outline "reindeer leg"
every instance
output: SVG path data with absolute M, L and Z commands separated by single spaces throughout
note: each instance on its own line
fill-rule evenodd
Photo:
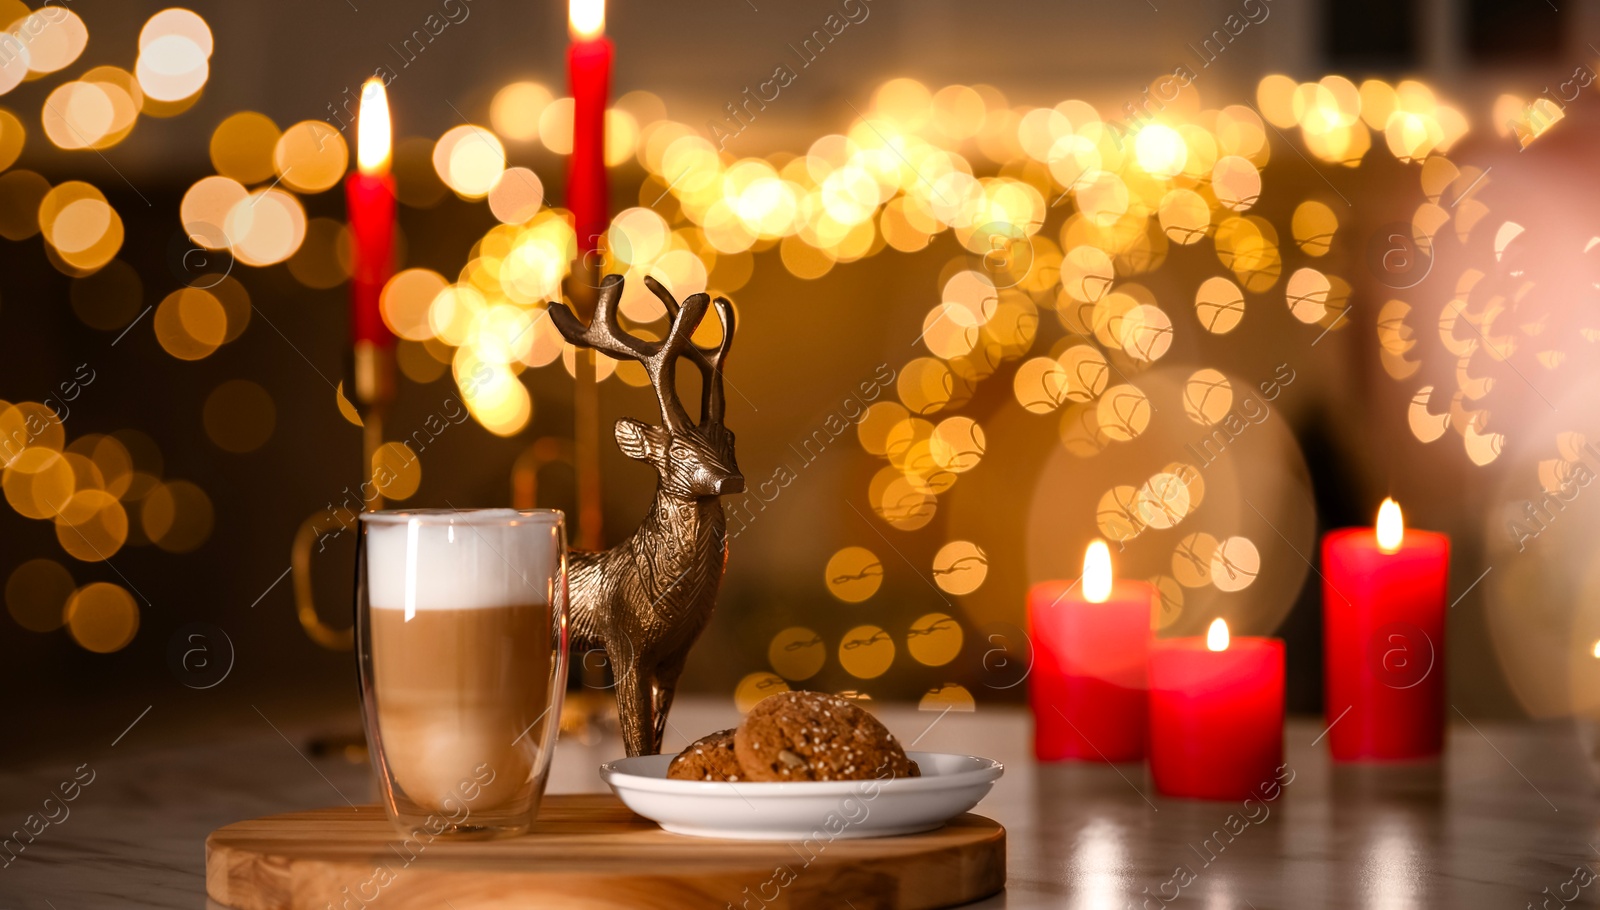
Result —
M 654 734 L 658 752 L 665 739 L 665 732 L 668 719 L 668 714 L 674 695 L 674 688 L 664 688 L 658 683 L 654 688 L 653 706 L 655 718 Z
M 683 669 L 685 655 L 665 666 L 658 667 L 652 693 L 655 729 L 655 740 L 658 750 L 665 740 L 664 736 L 668 719 L 668 715 L 675 696 L 676 683 Z
M 627 755 L 631 757 L 659 752 L 660 740 L 658 735 L 652 743 L 650 738 L 657 724 L 654 715 L 649 683 L 641 678 L 641 670 L 637 665 L 631 664 L 624 667 L 617 667 L 616 692 L 619 717 Z

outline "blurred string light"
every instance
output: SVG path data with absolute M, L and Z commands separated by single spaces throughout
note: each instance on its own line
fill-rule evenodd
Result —
M 1443 294 L 1400 289 L 1380 307 L 1376 327 L 1381 365 L 1392 378 L 1413 388 L 1407 414 L 1410 431 L 1422 443 L 1432 443 L 1454 431 L 1469 462 L 1481 467 L 1496 462 L 1507 445 L 1510 420 L 1493 421 L 1488 405 L 1494 391 L 1522 399 L 1502 416 L 1556 409 L 1539 389 L 1568 362 L 1567 342 L 1581 341 L 1578 350 L 1600 338 L 1600 325 L 1580 307 L 1575 325 L 1540 280 L 1549 278 L 1529 269 L 1535 245 L 1519 222 L 1489 218 L 1490 210 L 1481 197 L 1492 181 L 1485 170 L 1436 157 L 1425 163 L 1420 176 L 1424 200 L 1415 210 L 1405 238 L 1419 260 L 1431 268 L 1451 251 L 1475 250 L 1469 265 L 1443 279 Z M 1558 436 L 1553 447 L 1560 456 L 1540 465 L 1539 485 L 1548 491 L 1562 488 L 1582 458 L 1581 446 L 1567 445 Z M 1568 239 L 1564 253 L 1581 268 L 1600 241 L 1593 236 L 1585 243 Z M 1432 349 L 1440 354 L 1428 378 L 1418 377 L 1424 365 L 1422 351 Z M 1572 331 L 1559 331 L 1552 322 L 1565 322 Z M 1429 334 L 1438 339 L 1437 345 L 1422 345 Z
M 1132 136 L 1078 99 L 1047 107 L 1014 106 L 993 86 L 929 87 L 907 78 L 881 84 L 862 117 L 797 154 L 738 157 L 720 150 L 646 91 L 624 95 L 608 113 L 606 158 L 613 167 L 635 159 L 646 173 L 637 205 L 617 212 L 606 240 L 610 267 L 634 279 L 653 275 L 677 295 L 737 292 L 751 277 L 755 253 L 771 252 L 793 276 L 810 279 L 886 250 L 919 251 L 947 232 L 963 250 L 940 274 L 937 298 L 922 323 L 922 353 L 899 369 L 894 400 L 875 403 L 857 429 L 862 449 L 886 462 L 867 484 L 872 509 L 889 527 L 913 533 L 934 521 L 940 497 L 987 456 L 984 427 L 958 412 L 1004 364 L 1019 404 L 1031 413 L 1059 415 L 1061 445 L 1086 458 L 1142 436 L 1152 407 L 1137 378 L 1170 352 L 1177 321 L 1140 279 L 1161 269 L 1174 246 L 1210 246 L 1219 268 L 1188 301 L 1206 332 L 1225 336 L 1247 316 L 1247 297 L 1277 293 L 1291 316 L 1319 330 L 1341 328 L 1351 288 L 1313 261 L 1328 253 L 1340 227 L 1334 208 L 1310 198 L 1280 227 L 1254 213 L 1271 157 L 1268 127 L 1294 131 L 1308 155 L 1335 166 L 1356 167 L 1378 146 L 1398 160 L 1434 165 L 1467 131 L 1467 119 L 1419 82 L 1266 79 L 1258 86 L 1256 104 L 1165 113 Z M 565 214 L 549 206 L 537 173 L 510 163 L 509 150 L 571 151 L 571 101 L 534 82 L 515 82 L 493 96 L 485 125 L 462 123 L 435 140 L 407 136 L 395 145 L 396 189 L 403 205 L 426 208 L 447 195 L 485 204 L 496 219 L 452 277 L 425 269 L 400 270 L 382 295 L 384 319 L 401 339 L 401 368 L 419 382 L 451 372 L 473 417 L 489 431 L 510 437 L 528 425 L 535 405 L 519 374 L 560 362 L 570 372 L 574 355 L 544 315 L 569 271 L 575 245 Z M 216 174 L 197 181 L 182 198 L 180 221 L 198 246 L 229 253 L 247 268 L 284 264 L 310 287 L 332 287 L 348 275 L 348 236 L 337 222 L 308 218 L 299 197 L 333 189 L 350 165 L 347 141 L 322 120 L 280 127 L 261 113 L 239 112 L 218 123 L 209 143 Z M 39 131 L 61 148 L 98 149 L 120 142 L 141 115 L 168 116 L 192 105 L 207 82 L 213 37 L 201 16 L 173 8 L 145 23 L 132 72 L 101 66 L 52 94 Z M 56 266 L 83 281 L 110 267 L 122 241 L 121 219 L 94 187 L 15 171 L 0 178 L 0 237 L 43 235 Z M 169 293 L 151 320 L 163 348 L 179 359 L 201 359 L 238 336 L 248 322 L 249 296 L 230 279 Z M 1117 541 L 1183 523 L 1205 499 L 1194 466 L 1179 463 L 1104 493 L 1098 530 Z M 964 633 L 950 614 L 928 615 L 901 629 L 863 624 L 816 653 L 861 680 L 883 676 L 902 653 L 931 668 Z M 210 525 L 209 503 L 193 484 L 142 484 L 139 513 L 126 527 L 176 551 L 198 545 Z M 83 478 L 54 466 L 49 447 L 32 444 L 6 494 L 16 508 L 67 521 L 40 493 L 76 494 Z M 1205 571 L 1182 575 L 1200 585 L 1247 586 L 1260 556 L 1243 537 L 1185 536 Z M 870 601 L 883 582 L 884 566 L 871 551 L 847 547 L 828 561 L 827 588 L 848 604 Z M 987 558 L 978 542 L 954 540 L 939 547 L 929 573 L 950 597 L 971 594 L 987 577 Z M 32 73 L 53 72 L 75 60 L 88 33 L 70 13 L 59 33 L 20 57 Z M 1209 426 L 1227 412 L 1228 380 L 1199 370 L 1184 388 L 1186 415 Z M 639 280 L 629 280 L 621 311 L 629 330 L 659 334 L 665 313 Z M 740 683 L 740 701 L 816 672 L 810 653 Z M 255 427 L 207 426 L 218 446 L 246 451 L 270 435 L 270 418 Z M 0 163 L 15 158 L 27 136 L 19 117 L 0 112 Z M 929 705 L 970 703 L 970 695 L 952 682 L 928 690 Z M 601 359 L 600 375 L 643 387 L 642 371 Z M 1055 318 L 1066 334 L 1047 351 L 1036 351 L 1041 319 Z M 85 496 L 69 519 L 111 511 L 115 497 Z M 111 326 L 126 306 L 84 307 L 84 321 Z M 128 299 L 126 277 L 104 278 L 112 301 Z M 10 216 L 19 204 L 40 214 L 34 225 Z M 0 71 L 0 94 L 22 79 Z M 697 341 L 714 343 L 717 326 L 705 325 Z M 104 520 L 106 540 L 117 537 L 116 518 Z M 1418 230 L 1439 228 L 1431 211 Z
M 1173 341 L 1172 318 L 1133 277 L 1159 269 L 1170 247 L 1210 240 L 1229 277 L 1210 280 L 1197 291 L 1195 306 L 1213 333 L 1224 334 L 1242 319 L 1245 295 L 1277 286 L 1284 272 L 1281 232 L 1252 212 L 1270 154 L 1266 125 L 1250 106 L 1236 105 L 1147 125 L 1128 144 L 1089 104 L 1073 100 L 1048 108 L 1014 108 L 992 87 L 951 86 L 933 92 L 914 80 L 896 79 L 878 87 L 869 110 L 844 133 L 823 136 L 802 155 L 738 158 L 718 150 L 696 129 L 668 118 L 659 97 L 630 92 L 608 114 L 608 161 L 636 159 L 646 172 L 639 205 L 618 211 L 606 240 L 612 268 L 634 279 L 651 274 L 678 295 L 737 291 L 750 277 L 755 252 L 774 251 L 789 272 L 805 279 L 884 250 L 917 251 L 948 230 L 974 260 L 945 279 L 943 298 L 923 322 L 928 356 L 907 365 L 899 384 L 901 402 L 918 421 L 893 428 L 892 468 L 873 483 L 878 511 L 896 527 L 911 531 L 932 521 L 935 496 L 982 458 L 982 429 L 972 422 L 939 426 L 926 415 L 959 408 L 982 379 L 1032 348 L 1042 308 L 1052 308 L 1072 334 L 1147 365 L 1163 358 Z M 456 275 L 400 273 L 383 303 L 392 330 L 450 368 L 475 419 L 496 434 L 513 436 L 531 420 L 534 404 L 518 374 L 574 357 L 544 315 L 545 302 L 559 297 L 575 245 L 564 213 L 549 207 L 537 172 L 509 164 L 508 145 L 570 151 L 570 101 L 531 81 L 502 87 L 489 104 L 488 125 L 461 123 L 428 144 L 398 143 L 396 169 L 402 203 L 429 205 L 443 192 L 486 203 L 500 224 L 481 237 Z M 257 266 L 289 261 L 296 277 L 327 287 L 348 264 L 325 251 L 348 242 L 334 226 L 313 232 L 295 196 L 335 186 L 349 155 L 342 137 L 320 121 L 297 124 L 274 141 L 274 186 L 251 191 L 277 127 L 256 113 L 225 120 L 212 139 L 218 176 L 198 181 L 186 196 L 182 218 L 217 249 L 229 243 L 239 262 Z M 1307 147 L 1330 163 L 1358 164 L 1378 129 L 1396 155 L 1410 161 L 1449 147 L 1465 128 L 1465 120 L 1417 83 L 1354 85 L 1336 76 L 1304 85 L 1269 76 L 1258 98 L 1274 125 L 1299 127 Z M 1312 267 L 1296 273 L 1287 292 L 1295 316 L 1325 328 L 1339 320 L 1350 289 Z M 1147 421 L 1137 387 L 1072 391 L 1123 438 L 1136 438 Z M 1297 245 L 1325 254 L 1338 223 L 1330 208 L 1310 201 L 1289 232 Z M 662 308 L 637 280 L 628 282 L 621 310 L 630 329 L 660 331 Z M 1026 245 L 1029 255 L 998 276 L 986 265 L 1001 248 Z M 640 370 L 603 361 L 600 375 L 642 386 Z M 408 347 L 408 375 L 431 378 L 440 372 Z M 1043 232 L 1053 204 L 1066 215 L 1054 232 Z M 1068 348 L 1058 353 L 1081 371 L 1084 354 Z
M 52 522 L 60 548 L 75 561 L 91 564 L 109 561 L 128 545 L 155 545 L 171 553 L 196 550 L 210 535 L 214 517 L 210 497 L 193 482 L 163 480 L 160 451 L 149 437 L 136 430 L 84 435 L 68 443 L 63 425 L 52 409 L 38 402 L 0 403 L 0 482 L 7 504 L 22 517 Z M 90 651 L 115 652 L 132 640 L 139 624 L 139 609 L 134 597 L 116 583 L 90 582 L 78 587 L 69 569 L 52 559 L 35 559 L 20 564 L 6 580 L 6 607 L 19 626 L 41 633 L 66 626 L 73 639 Z
M 50 523 L 63 554 L 79 564 L 109 563 L 126 546 L 153 545 L 172 553 L 192 552 L 209 538 L 214 520 L 210 496 L 194 483 L 164 478 L 161 451 L 147 435 L 132 429 L 67 438 L 61 401 L 0 403 L 0 483 L 7 505 L 23 517 Z M 40 235 L 51 265 L 71 278 L 69 297 L 77 318 L 99 331 L 122 331 L 142 313 L 144 289 L 135 270 L 115 258 L 125 240 L 122 218 L 98 187 L 75 179 L 54 185 L 33 171 L 9 171 L 24 149 L 30 130 L 17 112 L 0 108 L 0 236 L 16 242 Z M 149 18 L 140 33 L 132 70 L 97 65 L 46 93 L 34 133 L 62 150 L 102 152 L 127 139 L 141 116 L 172 116 L 192 106 L 207 81 L 214 40 L 203 18 L 185 9 L 166 9 Z M 21 627 L 41 633 L 63 628 L 82 648 L 99 653 L 115 652 L 133 640 L 141 623 L 138 601 L 121 583 L 76 580 L 72 569 L 56 559 L 38 558 L 22 562 L 7 576 L 4 594 L 8 612 Z M 163 299 L 151 321 L 162 348 L 179 359 L 200 359 L 238 336 L 249 322 L 251 306 L 242 284 L 214 273 Z M 12 0 L 0 0 L 0 96 L 23 82 L 63 71 L 79 59 L 89 40 L 88 28 L 78 14 L 57 4 L 32 12 Z M 236 151 L 274 128 L 258 119 L 230 117 L 223 139 L 211 149 L 218 168 L 250 183 L 273 176 L 257 156 Z M 240 429 L 236 412 L 207 422 L 218 445 L 241 450 L 254 444 L 260 428 Z M 226 384 L 211 396 L 232 411 L 261 413 L 261 401 Z M 229 181 L 187 206 L 205 202 L 220 210 L 212 223 L 225 224 L 230 210 L 219 202 L 237 182 Z M 95 381 L 91 370 L 75 377 L 81 388 Z M 269 211 L 280 223 L 291 216 Z M 241 186 L 234 203 L 248 197 Z
M 193 11 L 171 7 L 150 17 L 140 31 L 132 70 L 102 64 L 50 89 L 39 110 L 37 134 L 62 150 L 103 152 L 129 137 L 141 116 L 172 116 L 192 106 L 208 79 L 213 40 L 209 26 Z M 41 233 L 51 263 L 73 278 L 90 276 L 112 263 L 124 240 L 122 217 L 97 187 L 78 180 L 54 186 L 32 171 L 0 173 L 0 236 L 16 241 Z M 0 4 L 0 96 L 23 82 L 61 72 L 78 60 L 90 39 L 87 25 L 75 12 L 58 5 L 32 11 L 13 0 Z M 12 166 L 24 149 L 30 129 L 15 111 L 0 109 L 0 172 Z M 228 153 L 231 143 L 213 143 L 213 157 L 219 167 L 251 177 L 260 170 L 257 161 Z M 225 135 L 257 136 L 264 128 L 259 119 L 229 118 Z M 259 258 L 272 255 L 285 244 L 280 237 L 276 244 L 260 239 L 245 251 L 265 249 Z M 280 204 L 265 221 L 292 220 Z M 213 222 L 221 231 L 227 212 Z M 280 224 L 248 235 L 253 239 Z
M 1389 376 L 1412 391 L 1407 410 L 1408 427 L 1418 442 L 1434 443 L 1453 433 L 1468 461 L 1480 467 L 1495 463 L 1508 447 L 1524 442 L 1523 452 L 1538 448 L 1537 486 L 1546 492 L 1568 489 L 1587 458 L 1582 427 L 1569 423 L 1541 441 L 1526 438 L 1538 422 L 1527 417 L 1557 410 L 1543 388 L 1600 338 L 1600 324 L 1585 306 L 1572 307 L 1572 294 L 1593 290 L 1592 263 L 1600 236 L 1562 236 L 1539 224 L 1537 238 L 1520 222 L 1492 217 L 1486 198 L 1493 181 L 1486 169 L 1453 162 L 1440 153 L 1423 161 L 1419 174 L 1421 197 L 1407 225 L 1397 226 L 1394 254 L 1442 275 L 1425 291 L 1408 282 L 1382 304 L 1375 324 L 1380 362 Z M 1562 109 L 1546 98 L 1526 99 L 1507 93 L 1494 101 L 1491 116 L 1497 132 L 1526 148 L 1563 119 Z M 1576 279 L 1576 286 L 1562 287 L 1562 277 Z M 1461 262 L 1461 267 L 1446 272 L 1446 262 Z
M 197 96 L 209 78 L 209 61 L 214 45 L 210 28 L 199 15 L 186 9 L 170 8 L 153 15 L 141 30 L 135 73 L 144 92 L 157 106 L 158 116 L 180 105 L 185 109 Z
M 1282 228 L 1253 213 L 1271 156 L 1267 126 L 1291 131 L 1312 157 L 1329 164 L 1355 168 L 1379 144 L 1395 159 L 1432 166 L 1466 133 L 1467 121 L 1419 82 L 1352 84 L 1338 75 L 1307 84 L 1271 75 L 1258 86 L 1258 110 L 1244 104 L 1165 117 L 1143 125 L 1130 140 L 1086 103 L 1068 100 L 1052 108 L 1011 108 L 992 88 L 955 86 L 932 92 L 907 79 L 884 84 L 863 119 L 845 136 L 827 137 L 780 170 L 796 200 L 795 213 L 775 231 L 789 271 L 806 278 L 885 247 L 917 251 L 947 229 L 966 250 L 941 271 L 939 296 L 922 323 L 925 352 L 900 368 L 896 400 L 874 404 L 856 429 L 863 450 L 888 462 L 869 482 L 867 494 L 877 516 L 892 528 L 913 532 L 930 524 L 942 496 L 985 455 L 983 427 L 957 412 L 1005 362 L 1020 361 L 1009 376 L 1017 403 L 1032 414 L 1059 414 L 1061 446 L 1079 458 L 1091 458 L 1139 439 L 1150 425 L 1153 407 L 1138 377 L 1168 354 L 1176 331 L 1173 316 L 1140 279 L 1160 269 L 1175 246 L 1210 246 L 1222 273 L 1202 280 L 1193 293 L 1193 311 L 1205 333 L 1226 336 L 1246 318 L 1247 299 L 1276 293 L 1291 317 L 1321 331 L 1342 329 L 1352 288 L 1344 279 L 1312 264 L 1332 249 L 1340 221 L 1326 201 L 1306 199 Z M 1108 488 L 1094 517 L 1100 534 L 1117 542 L 1194 522 L 1206 493 L 1197 465 L 1176 461 L 1154 474 Z M 1151 624 L 1162 629 L 1180 616 L 1185 590 L 1245 591 L 1261 572 L 1261 552 L 1248 537 L 1194 530 L 1174 539 L 1172 573 L 1151 579 L 1163 594 Z M 988 563 L 978 544 L 954 539 L 939 548 L 928 574 L 947 595 L 968 595 L 983 583 Z M 1235 407 L 1232 383 L 1217 370 L 1199 369 L 1182 386 L 1183 414 L 1203 428 L 1218 425 Z M 826 569 L 829 591 L 849 604 L 876 594 L 882 577 L 867 585 L 845 567 L 861 562 L 858 547 L 835 552 Z M 709 214 L 719 203 L 701 181 L 673 187 L 686 217 L 711 237 L 718 224 Z M 836 650 L 841 669 L 859 680 L 887 672 L 859 654 L 870 637 L 860 627 L 845 633 Z M 962 623 L 946 614 L 929 614 L 904 631 L 905 651 L 926 667 L 944 663 L 928 657 L 930 629 L 947 620 L 959 636 Z M 1039 321 L 1051 309 L 1066 333 L 1047 353 L 1035 353 Z M 984 179 L 958 150 L 969 139 L 1000 175 Z M 688 177 L 718 167 L 724 176 L 740 163 L 703 161 L 689 156 Z M 923 698 L 930 709 L 958 699 L 936 697 L 956 684 L 944 684 Z M 651 172 L 675 179 L 663 150 Z M 694 148 L 693 135 L 667 140 Z M 773 660 L 772 669 L 792 680 L 785 665 Z

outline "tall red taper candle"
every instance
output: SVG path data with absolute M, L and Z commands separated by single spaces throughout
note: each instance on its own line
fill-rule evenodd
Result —
M 604 0 L 568 0 L 572 40 L 568 52 L 569 82 L 574 101 L 573 146 L 568 172 L 567 203 L 573 215 L 578 261 L 574 265 L 568 296 L 581 317 L 591 319 L 603 264 L 594 258 L 610 222 L 605 159 L 605 118 L 613 47 L 604 37 Z M 593 351 L 578 350 L 574 366 L 574 454 L 578 507 L 575 539 L 583 549 L 600 549 L 603 545 L 599 452 L 600 441 L 598 395 Z
M 1035 667 L 1029 679 L 1029 695 L 1034 721 L 1034 749 L 1037 760 L 1141 761 L 1146 755 L 1147 701 L 1147 665 L 1154 591 L 1150 585 L 1135 581 L 1113 581 L 1109 551 L 1104 542 L 1096 540 L 1086 552 L 1081 583 L 1075 586 L 1061 581 L 1040 582 L 1030 589 L 1028 600 L 1029 635 L 1035 645 Z
M 394 338 L 382 319 L 381 292 L 391 273 L 394 235 L 394 185 L 389 173 L 391 134 L 388 107 L 382 81 L 374 77 L 363 85 L 357 131 L 357 169 L 346 181 L 347 209 L 352 241 L 351 333 L 355 346 L 371 345 L 386 349 L 394 344 Z
M 1349 528 L 1330 533 L 1323 540 L 1325 707 L 1331 756 L 1340 761 L 1426 759 L 1440 754 L 1443 744 L 1445 693 L 1444 645 L 1449 549 L 1449 538 L 1442 534 L 1405 528 L 1398 504 L 1386 499 L 1374 528 Z
M 605 155 L 605 120 L 613 52 L 612 45 L 604 36 L 604 0 L 570 0 L 569 9 L 572 37 L 568 52 L 569 84 L 574 103 L 573 143 L 568 172 L 567 202 L 574 219 L 574 227 L 580 256 L 595 251 L 610 223 Z

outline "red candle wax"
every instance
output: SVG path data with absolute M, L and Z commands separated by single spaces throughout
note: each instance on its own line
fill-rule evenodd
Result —
M 1031 587 L 1028 598 L 1028 633 L 1034 645 L 1034 668 L 1029 677 L 1029 694 L 1034 720 L 1034 753 L 1040 761 L 1067 760 L 1122 762 L 1143 760 L 1146 751 L 1148 646 L 1151 638 L 1152 587 L 1144 582 L 1116 581 L 1105 602 L 1089 602 L 1080 585 L 1059 581 L 1045 581 Z
M 1449 538 L 1439 533 L 1406 529 L 1398 546 L 1385 551 L 1374 528 L 1352 528 L 1331 532 L 1323 540 L 1325 709 L 1331 755 L 1338 761 L 1423 759 L 1439 755 L 1443 744 L 1445 693 L 1444 646 Z
M 574 219 L 574 228 L 580 253 L 586 254 L 596 250 L 609 224 L 607 174 L 604 156 L 605 140 L 605 120 L 613 52 L 611 43 L 596 31 L 592 36 L 581 34 L 576 1 L 574 7 L 574 39 L 568 49 L 569 84 L 574 103 L 573 142 L 568 171 L 567 202 Z
M 1190 637 L 1156 641 L 1150 650 L 1150 768 L 1157 790 L 1165 795 L 1190 798 L 1239 800 L 1260 795 L 1262 784 L 1274 780 L 1283 760 L 1285 650 L 1282 640 L 1256 637 L 1234 637 L 1223 650 L 1211 650 L 1204 638 Z
M 387 104 L 381 81 L 373 79 L 364 84 L 358 124 L 358 168 L 346 181 L 347 214 L 352 240 L 351 327 L 352 339 L 358 346 L 366 342 L 384 348 L 392 346 L 395 340 L 381 317 L 381 293 L 391 273 L 394 237 L 395 202 L 393 181 L 388 172 L 390 148 L 390 128 Z
M 380 303 L 382 290 L 390 276 L 393 247 L 394 209 L 393 180 L 387 175 L 370 175 L 357 172 L 350 175 L 346 182 L 347 207 L 352 240 L 351 328 L 353 341 L 374 343 L 383 346 L 392 345 L 394 339 L 382 318 Z

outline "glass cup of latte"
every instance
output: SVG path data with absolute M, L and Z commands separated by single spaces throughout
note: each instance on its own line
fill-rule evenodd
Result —
M 568 655 L 566 547 L 563 513 L 550 510 L 483 509 L 370 512 L 362 514 L 357 587 L 357 639 L 365 730 L 389 817 L 402 832 L 431 836 L 484 837 L 521 834 L 534 820 L 544 790 L 560 718 Z

